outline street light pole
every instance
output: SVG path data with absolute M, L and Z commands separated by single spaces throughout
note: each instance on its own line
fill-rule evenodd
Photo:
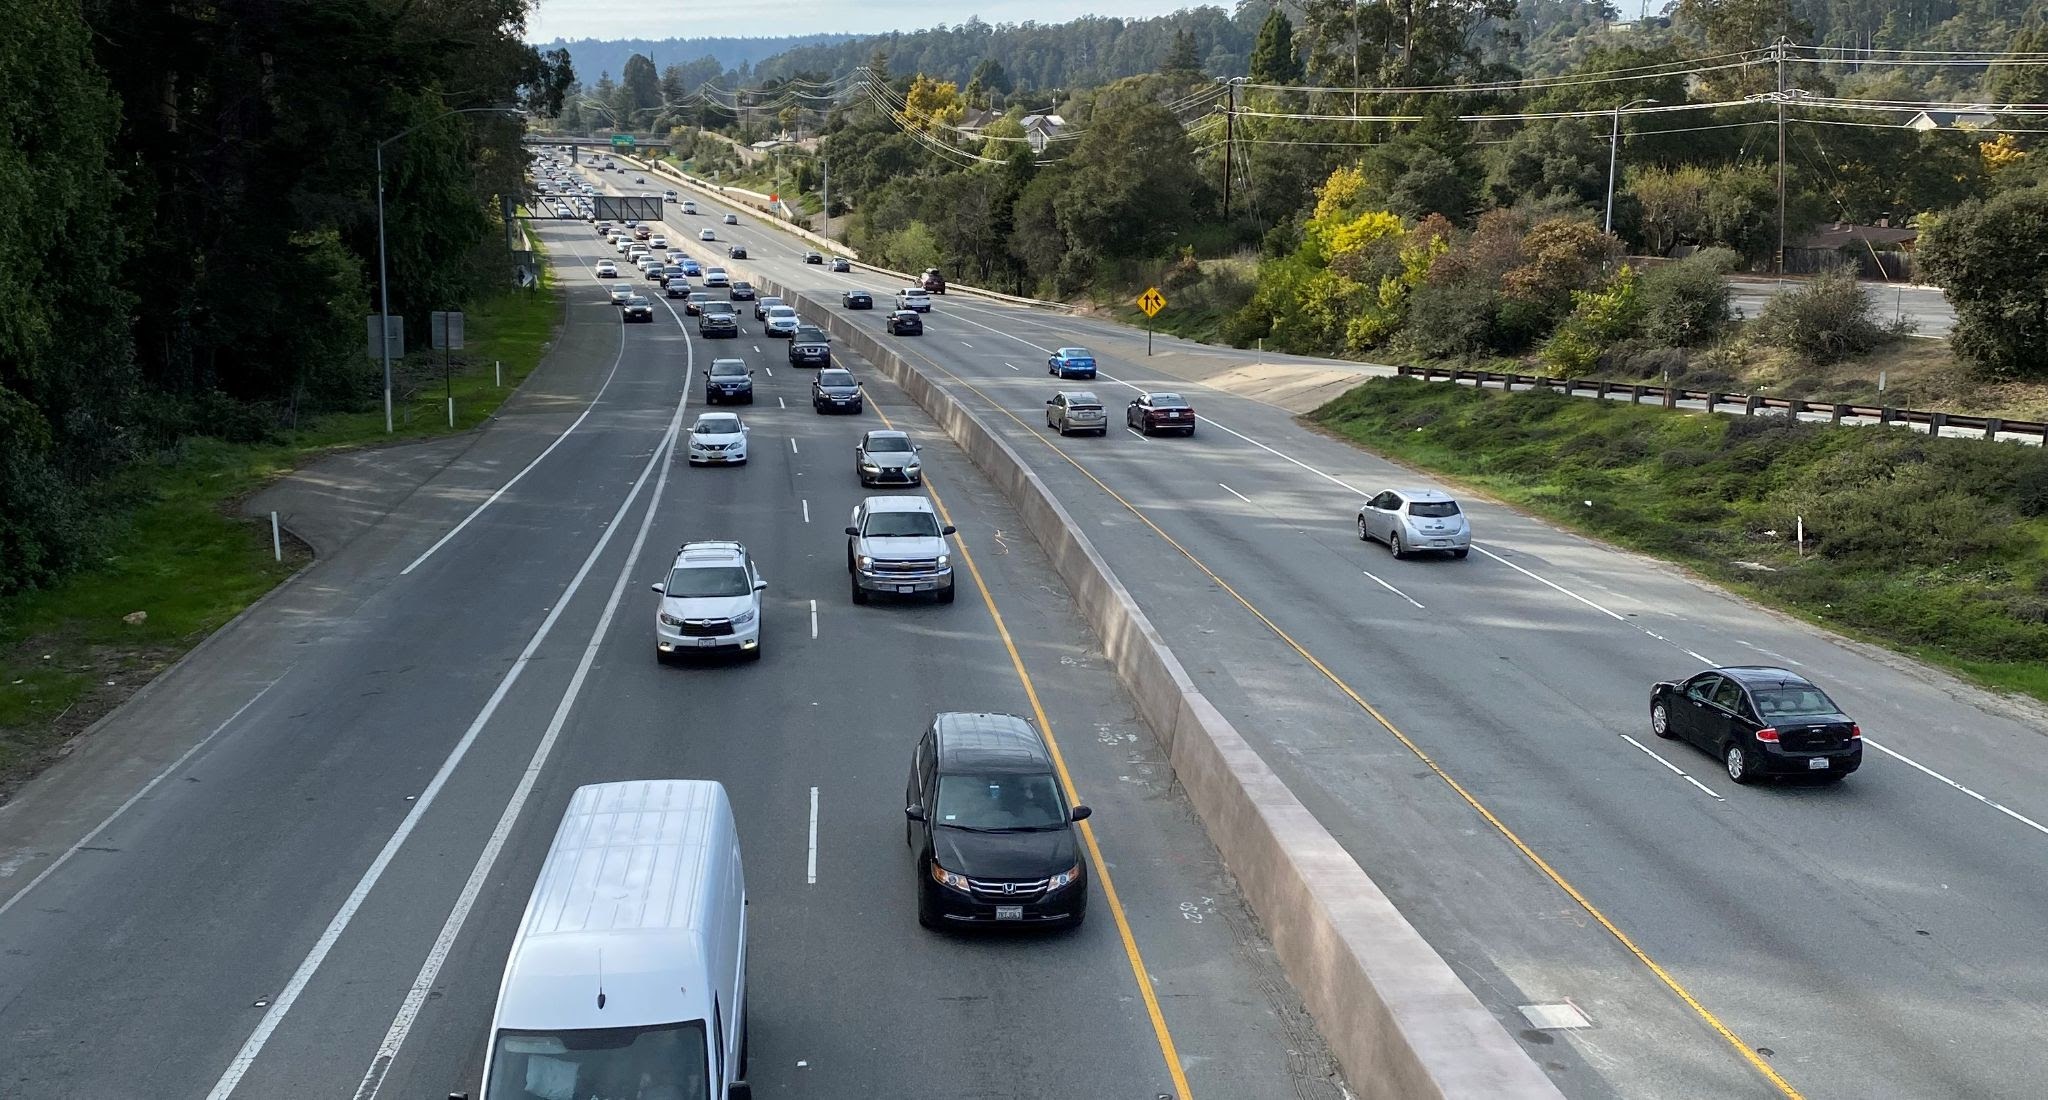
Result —
M 1617 170 L 1619 123 L 1622 112 L 1632 106 L 1657 104 L 1659 101 L 1653 98 L 1641 98 L 1618 105 L 1614 110 L 1610 138 L 1610 163 L 1606 194 L 1604 232 L 1611 234 L 1612 230 L 1613 197 Z
M 375 150 L 377 181 L 377 221 L 380 303 L 378 332 L 384 379 L 384 406 L 387 434 L 394 432 L 393 409 L 393 385 L 389 333 L 389 297 L 384 206 L 384 178 L 383 153 L 385 146 L 398 141 L 425 126 L 457 114 L 480 113 L 519 114 L 519 109 L 507 107 L 478 107 L 451 110 L 408 128 L 378 143 Z

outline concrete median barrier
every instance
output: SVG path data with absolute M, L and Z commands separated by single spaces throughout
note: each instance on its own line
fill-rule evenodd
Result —
M 1559 1090 L 1254 749 L 1199 691 L 1153 625 L 1058 500 L 1011 445 L 927 372 L 884 340 L 859 328 L 833 303 L 756 278 L 756 283 L 822 324 L 841 347 L 859 355 L 905 390 L 1006 494 L 1049 556 L 1150 728 L 1164 745 L 1177 778 L 1269 936 L 1279 959 L 1358 1095 L 1373 1100 L 1560 1100 Z

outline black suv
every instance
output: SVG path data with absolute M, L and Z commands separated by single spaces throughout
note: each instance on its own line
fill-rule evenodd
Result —
M 811 325 L 799 325 L 788 351 L 788 361 L 791 366 L 829 367 L 832 361 L 829 337 L 822 329 Z
M 863 408 L 863 398 L 861 389 L 850 371 L 838 368 L 831 368 L 820 371 L 813 381 L 812 390 L 812 402 L 815 411 L 821 414 L 841 410 L 859 414 Z
M 752 301 L 756 299 L 756 290 L 750 282 L 744 281 L 734 281 L 729 288 L 729 301 Z
M 650 300 L 636 294 L 626 299 L 623 308 L 623 320 L 627 323 L 650 323 L 654 320 Z
M 1818 687 L 1796 673 L 1773 667 L 1738 666 L 1713 669 L 1680 681 L 1654 684 L 1651 696 L 1651 728 L 1658 737 L 1687 741 L 1719 758 L 1732 782 L 1748 785 L 1768 776 L 1805 776 L 1827 782 L 1838 781 L 1859 768 L 1863 757 L 1861 728 Z
M 705 302 L 700 311 L 699 329 L 701 337 L 737 337 L 740 333 L 738 317 L 732 312 L 729 303 Z
M 905 794 L 906 841 L 915 853 L 919 924 L 927 928 L 984 923 L 1080 925 L 1087 904 L 1087 873 L 1074 823 L 1090 817 L 1088 806 L 1069 806 L 1045 744 L 1031 724 L 1015 715 L 984 713 L 939 713 L 917 744 Z
M 815 251 L 807 251 L 803 257 L 803 263 L 808 264 L 819 265 L 823 264 L 824 260 L 821 254 Z
M 705 399 L 707 404 L 738 401 L 753 404 L 752 371 L 743 360 L 735 358 L 723 358 L 712 361 L 705 378 Z

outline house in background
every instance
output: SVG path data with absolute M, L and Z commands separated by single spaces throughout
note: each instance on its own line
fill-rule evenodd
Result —
M 1924 110 L 1915 113 L 1903 126 L 1921 132 L 1940 129 L 1977 129 L 1993 125 L 1997 120 L 1997 116 L 1991 108 L 1981 105 L 1975 105 L 1958 111 Z
M 1784 268 L 1788 273 L 1809 274 L 1848 264 L 1855 267 L 1859 277 L 1892 281 L 1913 281 L 1912 253 L 1917 245 L 1918 229 L 1909 227 L 1892 227 L 1885 218 L 1875 225 L 1858 225 L 1839 222 L 1820 225 L 1796 241 L 1787 242 Z

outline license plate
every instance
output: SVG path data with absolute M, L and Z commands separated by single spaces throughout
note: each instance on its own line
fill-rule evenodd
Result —
M 1809 758 L 1808 764 L 1809 770 L 1826 770 L 1829 766 L 1829 760 L 1823 757 Z
M 915 586 L 909 585 L 900 585 L 896 588 L 899 594 L 912 594 L 915 590 Z
M 696 644 L 702 647 L 712 647 L 718 645 L 718 640 L 711 638 L 703 638 L 697 640 Z
M 1022 920 L 1023 908 L 1020 904 L 1019 906 L 996 906 L 996 920 Z

